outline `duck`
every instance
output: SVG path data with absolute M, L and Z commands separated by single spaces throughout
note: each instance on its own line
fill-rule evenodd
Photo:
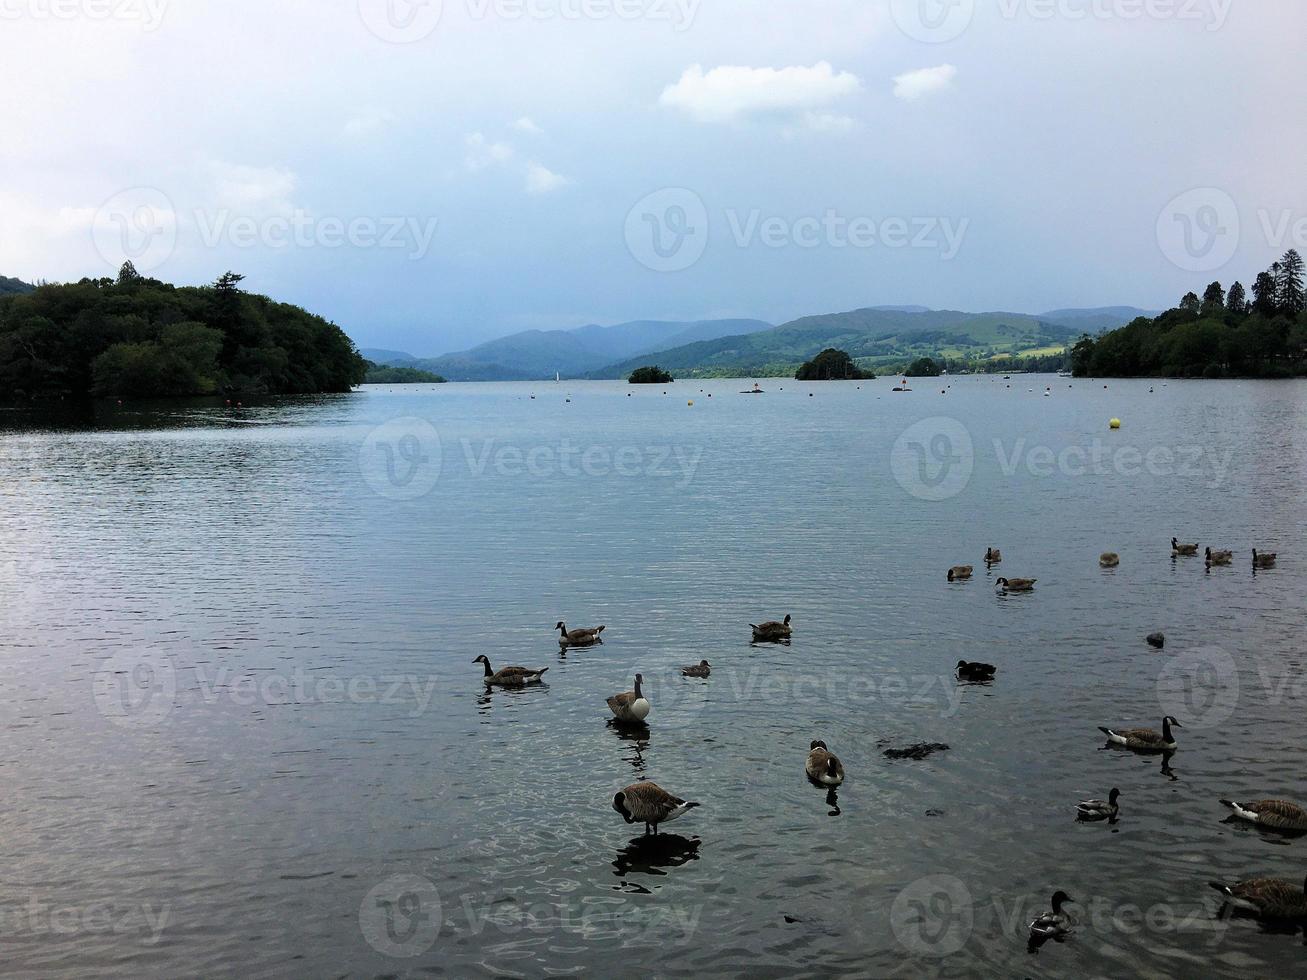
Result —
M 985 562 L 988 564 L 992 564 L 1001 562 L 1002 558 L 1000 549 L 989 547 L 987 550 L 985 556 Z
M 651 704 L 644 696 L 642 692 L 643 674 L 637 673 L 634 680 L 634 690 L 610 696 L 607 700 L 607 704 L 617 720 L 629 723 L 642 723 L 651 711 Z
M 697 665 L 682 666 L 681 671 L 684 676 L 693 677 L 705 678 L 709 676 L 711 671 L 711 666 L 705 658 Z
M 682 799 L 668 792 L 652 781 L 643 781 L 629 785 L 615 794 L 613 800 L 613 809 L 621 815 L 627 824 L 641 822 L 645 824 L 645 834 L 657 834 L 659 824 L 674 820 L 701 804 Z
M 1231 565 L 1233 558 L 1233 553 L 1229 550 L 1224 550 L 1214 551 L 1209 547 L 1205 549 L 1205 559 L 1208 566 L 1215 565 Z
M 485 655 L 480 655 L 471 662 L 480 663 L 484 666 L 484 683 L 488 686 L 522 686 L 529 684 L 541 683 L 544 673 L 549 669 L 548 667 L 537 670 L 516 666 L 505 667 L 496 672 L 492 668 L 491 663 Z
M 839 758 L 829 751 L 825 742 L 821 740 L 813 740 L 810 744 L 810 750 L 805 761 L 805 771 L 809 779 L 824 786 L 833 787 L 841 785 L 844 780 L 844 770 Z
M 968 662 L 960 659 L 955 669 L 958 677 L 964 681 L 981 682 L 993 680 L 997 669 L 994 665 L 977 662 Z
M 1307 878 L 1301 887 L 1283 879 L 1269 878 L 1256 878 L 1229 884 L 1213 881 L 1208 884 L 1218 891 L 1233 905 L 1268 919 L 1307 919 Z
M 1162 731 L 1160 735 L 1154 730 L 1145 728 L 1124 730 L 1117 730 L 1099 726 L 1099 730 L 1104 733 L 1110 743 L 1121 745 L 1136 751 L 1173 751 L 1178 747 L 1172 732 L 1172 727 L 1184 727 L 1174 716 L 1166 716 L 1162 722 Z
M 1178 542 L 1177 538 L 1173 537 L 1171 541 L 1173 555 L 1184 556 L 1196 556 L 1199 549 L 1199 543 L 1187 544 L 1182 544 Z
M 1280 800 L 1260 800 L 1242 803 L 1222 798 L 1219 802 L 1232 810 L 1235 817 L 1262 826 L 1278 830 L 1307 831 L 1307 810 L 1293 803 Z
M 788 613 L 782 622 L 768 621 L 758 625 L 749 624 L 753 632 L 753 641 L 757 642 L 764 641 L 775 641 L 791 638 L 792 630 L 790 625 L 791 617 Z
M 602 642 L 601 634 L 607 628 L 603 625 L 588 629 L 583 628 L 568 630 L 563 621 L 559 621 L 554 628 L 560 631 L 560 646 L 587 646 Z
M 948 581 L 951 582 L 958 580 L 967 580 L 971 578 L 973 573 L 973 566 L 969 565 L 963 566 L 955 566 L 949 569 L 947 576 Z
M 1077 804 L 1077 819 L 1084 821 L 1095 821 L 1107 819 L 1115 820 L 1119 813 L 1119 802 L 1120 790 L 1114 787 L 1110 792 L 1108 801 L 1094 799 L 1082 801 Z
M 1113 568 L 1118 567 L 1120 563 L 1120 559 L 1118 553 L 1106 552 L 1100 555 L 1099 563 L 1102 568 Z
M 1065 904 L 1076 902 L 1065 891 L 1059 890 L 1053 894 L 1051 901 L 1052 910 L 1043 913 L 1030 923 L 1030 931 L 1032 936 L 1049 938 L 1063 936 L 1070 932 L 1072 924 L 1071 916 L 1062 909 Z
M 1006 592 L 1027 592 L 1032 591 L 1037 581 L 1036 579 L 1016 579 L 1000 578 L 996 580 L 996 586 Z
M 1275 565 L 1278 557 L 1276 553 L 1259 553 L 1255 547 L 1252 551 L 1252 560 L 1254 568 L 1269 568 Z

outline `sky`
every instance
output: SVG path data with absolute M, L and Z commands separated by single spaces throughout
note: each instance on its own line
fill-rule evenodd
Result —
M 435 356 L 515 331 L 645 319 L 754 317 L 771 322 L 880 304 L 1023 312 L 1120 304 L 1162 309 L 1213 280 L 1248 282 L 1289 247 L 1307 248 L 1307 91 L 1300 72 L 1307 3 L 1282 0 L 276 0 L 0 0 L 0 274 L 55 282 L 112 274 L 125 257 L 152 276 L 181 284 L 207 283 L 230 268 L 247 276 L 244 285 L 335 320 L 361 345 Z

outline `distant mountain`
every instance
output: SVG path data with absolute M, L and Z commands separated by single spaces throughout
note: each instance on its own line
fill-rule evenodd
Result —
M 419 359 L 413 355 L 405 352 L 383 349 L 365 348 L 360 350 L 360 354 L 366 359 L 378 365 L 385 366 L 404 366 Z
M 1153 318 L 1159 316 L 1161 311 L 1152 311 L 1126 306 L 1115 306 L 1087 309 L 1069 309 L 1055 310 L 1039 315 L 1040 319 L 1092 334 L 1099 333 L 1121 327 L 1140 317 Z
M 20 294 L 29 293 L 35 290 L 36 287 L 30 284 L 14 278 L 0 276 L 0 295 Z

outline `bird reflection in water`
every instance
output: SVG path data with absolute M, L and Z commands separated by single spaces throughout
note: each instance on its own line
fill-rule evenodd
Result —
M 649 747 L 650 731 L 647 725 L 641 724 L 636 725 L 620 723 L 615 720 L 608 720 L 608 727 L 622 742 L 628 744 L 631 751 L 622 755 L 623 759 L 629 763 L 637 775 L 644 779 L 647 765 L 643 757 L 643 751 Z
M 826 805 L 831 808 L 828 812 L 828 816 L 839 816 L 842 812 L 838 804 L 838 793 L 836 789 L 832 787 L 828 791 L 825 798 Z
M 483 689 L 476 697 L 478 714 L 488 714 L 494 706 L 496 697 L 509 701 L 519 698 L 536 696 L 539 692 L 547 692 L 549 688 L 548 683 L 542 683 L 526 685 L 519 687 L 508 687 L 483 685 Z
M 678 867 L 698 859 L 702 841 L 697 838 L 687 838 L 679 835 L 662 833 L 656 835 L 636 837 L 618 852 L 613 864 L 616 877 L 623 878 L 630 874 L 667 875 L 666 871 L 661 869 Z
M 1149 758 L 1160 755 L 1160 774 L 1172 781 L 1178 781 L 1179 777 L 1170 765 L 1171 760 L 1176 755 L 1176 750 L 1169 750 L 1161 752 L 1152 751 L 1148 752 L 1129 748 L 1112 742 L 1108 742 L 1100 747 L 1100 751 L 1109 751 L 1116 752 Z
M 1070 934 L 1052 935 L 1045 935 L 1033 934 L 1029 937 L 1027 949 L 1028 953 L 1033 955 L 1037 955 L 1040 949 L 1046 944 L 1050 942 L 1061 944 L 1065 943 Z

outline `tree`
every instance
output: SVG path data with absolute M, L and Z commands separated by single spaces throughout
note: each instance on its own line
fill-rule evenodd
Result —
M 1277 313 L 1278 307 L 1277 285 L 1274 275 L 1270 272 L 1262 272 L 1256 278 L 1252 287 L 1254 299 L 1252 306 L 1253 312 L 1264 317 L 1273 317 Z
M 674 382 L 672 375 L 656 366 L 646 366 L 634 370 L 628 379 L 629 384 L 663 384 Z
M 124 262 L 120 268 L 116 282 L 117 286 L 123 286 L 135 282 L 141 281 L 143 277 L 138 273 L 133 263 L 129 260 Z
M 1088 377 L 1096 344 L 1093 338 L 1085 333 L 1072 349 L 1070 355 L 1072 374 L 1076 377 Z
M 795 376 L 799 381 L 859 380 L 874 379 L 875 375 L 869 372 L 865 372 L 858 368 L 847 352 L 829 347 L 800 367 Z
M 1220 318 L 1226 310 L 1226 296 L 1224 290 L 1219 282 L 1213 282 L 1206 288 L 1201 305 L 1201 315 L 1205 318 Z
M 1182 299 L 1179 306 L 1180 310 L 1197 316 L 1201 311 L 1201 303 L 1195 292 L 1188 292 Z
M 912 362 L 908 367 L 905 374 L 911 377 L 940 377 L 941 369 L 932 357 L 922 357 Z
M 1278 310 L 1292 317 L 1296 317 L 1303 312 L 1307 304 L 1304 294 L 1304 263 L 1300 254 L 1294 249 L 1290 249 L 1276 266 L 1277 271 L 1276 282 L 1276 297 Z
M 1226 302 L 1228 312 L 1241 316 L 1247 314 L 1247 302 L 1245 289 L 1241 282 L 1236 280 L 1230 288 Z

